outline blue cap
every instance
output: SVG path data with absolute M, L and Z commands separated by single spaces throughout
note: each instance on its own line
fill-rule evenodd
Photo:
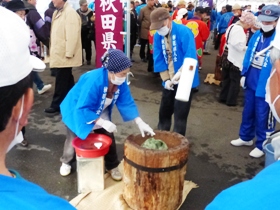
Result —
M 261 21 L 266 22 L 270 22 L 274 21 L 278 19 L 280 15 L 280 7 L 275 5 L 267 5 L 262 8 L 261 13 L 258 17 L 258 20 Z

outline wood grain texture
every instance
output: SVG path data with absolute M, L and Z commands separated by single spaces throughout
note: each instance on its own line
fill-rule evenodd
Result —
M 132 166 L 125 161 L 124 162 L 124 191 L 123 196 L 127 203 L 132 209 L 139 210 L 174 210 L 178 208 L 181 203 L 184 181 L 184 177 L 187 169 L 186 165 L 179 169 L 168 172 L 155 173 L 143 171 Z M 139 135 L 130 135 L 127 139 L 124 146 L 124 154 L 126 158 L 141 166 L 152 168 L 165 168 L 182 164 L 188 158 L 189 146 L 188 140 L 184 137 L 178 134 L 165 131 L 155 131 L 156 135 L 155 138 L 163 140 L 167 145 L 169 149 L 167 151 L 153 150 L 142 148 L 141 144 L 149 137 L 143 138 Z

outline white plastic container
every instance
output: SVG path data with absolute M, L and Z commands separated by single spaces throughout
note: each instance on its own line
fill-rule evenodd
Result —
M 100 191 L 104 190 L 105 186 L 104 173 L 104 156 L 95 158 L 84 158 L 76 156 L 77 162 L 77 177 L 78 189 L 78 193 L 84 193 L 90 191 Z
M 183 65 L 182 71 L 178 86 L 176 94 L 175 99 L 178 100 L 185 102 L 188 102 L 189 100 L 190 95 L 192 87 L 194 77 L 196 70 L 197 64 L 197 60 L 192 58 L 185 58 Z

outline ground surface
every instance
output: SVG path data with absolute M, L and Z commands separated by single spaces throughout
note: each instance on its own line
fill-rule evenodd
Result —
M 243 95 L 242 91 L 240 92 L 239 103 L 238 107 L 228 107 L 216 101 L 221 87 L 202 83 L 207 74 L 214 72 L 214 67 L 216 54 L 213 50 L 212 55 L 205 56 L 203 60 L 203 69 L 200 74 L 201 84 L 198 92 L 194 96 L 190 113 L 188 120 L 187 137 L 191 146 L 186 179 L 191 180 L 199 185 L 199 188 L 192 190 L 183 205 L 181 209 L 188 209 L 197 210 L 204 209 L 209 202 L 220 192 L 224 189 L 234 184 L 253 177 L 258 172 L 263 168 L 265 158 L 257 159 L 250 158 L 248 154 L 254 147 L 244 147 L 240 148 L 232 147 L 229 142 L 233 139 L 238 138 L 238 134 L 242 111 L 242 99 Z M 27 127 L 26 137 L 30 143 L 27 148 L 19 146 L 15 147 L 8 155 L 7 162 L 8 167 L 18 170 L 25 178 L 42 186 L 49 192 L 70 200 L 77 195 L 77 175 L 74 169 L 72 174 L 67 177 L 61 177 L 59 174 L 59 168 L 61 164 L 59 160 L 61 155 L 65 138 L 65 128 L 61 121 L 60 115 L 51 118 L 45 116 L 43 110 L 50 105 L 54 88 L 50 89 L 52 90 L 43 95 L 39 95 L 35 91 L 35 98 L 33 110 L 30 115 L 29 124 Z M 131 70 L 135 76 L 132 80 L 131 86 L 131 91 L 144 121 L 148 123 L 151 127 L 156 128 L 158 120 L 158 113 L 161 96 L 161 80 L 147 72 L 147 63 L 141 62 L 138 55 L 139 50 L 136 46 L 133 58 L 136 60 Z M 123 143 L 127 136 L 133 133 L 138 133 L 138 129 L 134 123 L 123 123 L 116 108 L 113 114 L 113 121 L 118 125 L 118 132 L 116 136 L 118 147 L 119 158 L 122 159 L 123 149 Z M 82 73 L 94 68 L 94 63 L 90 66 L 85 65 L 73 71 L 76 82 Z M 50 76 L 50 72 L 47 68 L 41 75 L 45 83 L 50 83 L 54 86 L 54 78 Z

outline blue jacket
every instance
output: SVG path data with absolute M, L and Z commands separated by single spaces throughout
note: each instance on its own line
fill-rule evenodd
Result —
M 280 161 L 278 161 L 265 168 L 260 172 L 252 179 L 242 182 L 231 187 L 223 191 L 219 194 L 216 197 L 206 208 L 206 210 L 257 210 L 255 209 L 262 210 L 267 209 L 272 210 L 279 209 L 280 204 L 279 199 L 280 187 L 279 189 L 280 181 L 279 177 L 280 175 Z
M 249 42 L 248 46 L 244 59 L 243 63 L 243 67 L 241 75 L 246 77 L 249 69 L 254 58 L 255 51 L 262 34 L 260 31 L 257 31 L 252 37 Z M 269 56 L 270 50 L 266 53 L 266 54 L 264 63 L 260 73 L 259 79 L 256 91 L 256 96 L 261 97 L 265 97 L 266 90 L 265 89 L 267 81 L 268 77 L 269 78 L 272 67 Z M 274 34 L 271 38 L 270 36 L 271 41 L 274 39 L 275 33 Z
M 94 11 L 95 11 L 95 2 L 91 2 L 88 6 L 88 8 L 89 8 Z
M 174 65 L 174 69 L 175 73 L 180 69 L 183 64 L 185 58 L 190 58 L 197 59 L 196 48 L 195 43 L 194 36 L 192 32 L 189 28 L 182 24 L 178 24 L 173 21 L 172 24 L 171 38 L 172 42 L 172 57 Z M 164 37 L 155 32 L 154 39 L 154 52 L 153 56 L 154 60 L 154 71 L 158 73 L 158 72 L 162 72 L 168 70 L 168 56 L 165 47 L 164 41 Z M 195 74 L 192 87 L 197 87 L 199 84 L 198 68 L 197 67 Z
M 137 6 L 135 10 L 136 10 L 137 15 L 139 16 L 140 12 L 141 9 L 147 5 L 148 4 L 142 4 L 138 6 Z
M 231 19 L 234 15 L 232 12 L 226 12 L 226 13 L 222 15 L 219 21 L 217 26 L 218 32 L 219 34 L 223 34 L 225 33 L 227 28 L 228 28 L 228 25 Z
M 0 197 L 1 209 L 9 210 L 7 209 L 29 210 L 33 209 L 48 210 L 53 209 L 74 210 L 75 208 L 65 200 L 56 196 L 47 193 L 44 189 L 37 185 L 21 178 L 16 178 L 0 175 Z
M 210 20 L 211 21 L 210 30 L 211 31 L 215 29 L 217 24 L 216 20 L 217 22 L 217 11 L 213 9 L 212 10 Z
M 216 15 L 216 21 L 215 28 L 217 28 L 220 20 L 222 16 L 222 13 L 221 12 L 217 12 Z
M 92 122 L 99 118 L 103 110 L 104 105 L 107 93 L 109 81 L 108 80 L 108 70 L 104 68 L 98 68 L 100 69 L 93 70 L 86 73 L 81 76 L 78 82 L 69 92 L 60 106 L 62 118 L 62 120 L 70 130 L 76 134 L 80 138 L 84 140 L 92 130 L 95 124 Z M 109 116 L 111 120 L 111 115 L 114 104 L 116 104 L 119 111 L 124 121 L 129 121 L 134 119 L 139 116 L 139 114 L 135 103 L 132 97 L 128 86 L 125 81 L 123 84 L 119 86 L 117 91 L 115 92 L 112 103 L 108 108 L 109 110 Z
M 193 18 L 194 14 L 194 12 L 192 11 L 188 11 L 188 15 L 187 20 L 189 20 Z

